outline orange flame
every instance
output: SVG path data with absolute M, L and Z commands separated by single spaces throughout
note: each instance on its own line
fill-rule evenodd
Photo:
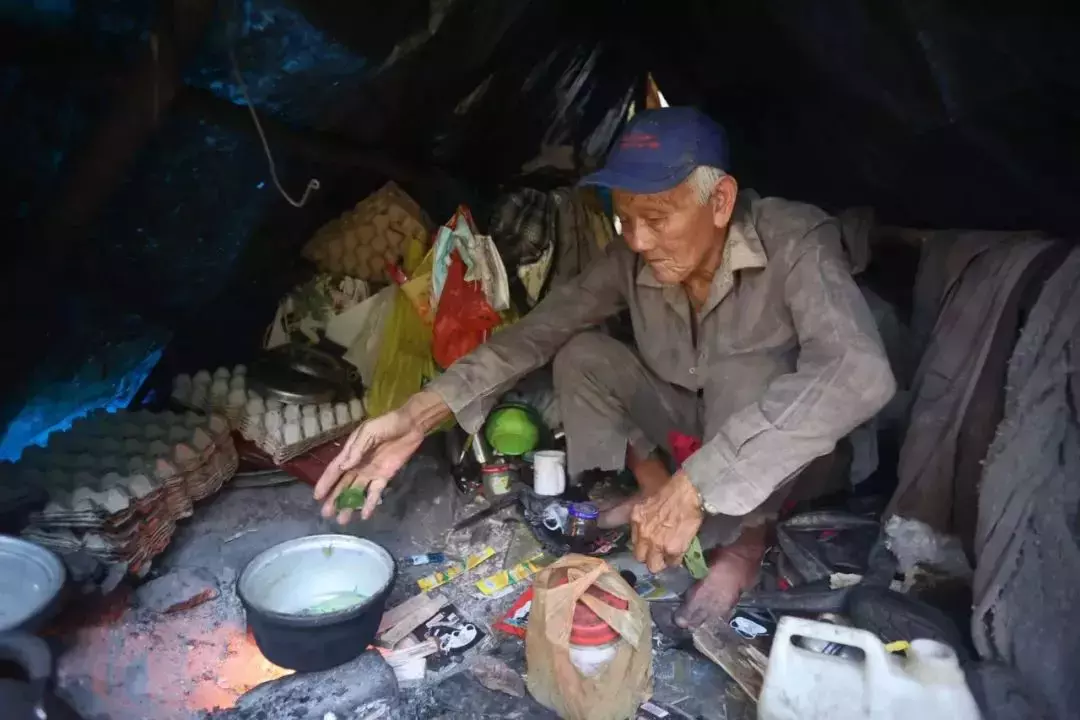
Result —
M 188 708 L 195 710 L 210 710 L 216 707 L 225 708 L 233 707 L 239 697 L 260 684 L 292 674 L 294 671 L 273 664 L 262 655 L 250 633 L 223 626 L 219 631 L 225 631 L 223 638 L 217 638 L 208 649 L 213 657 L 207 657 L 196 649 L 188 654 L 189 670 L 193 675 L 197 672 L 205 673 L 206 666 L 216 666 L 216 680 L 212 683 L 202 683 L 193 690 L 188 699 Z M 218 651 L 223 644 L 225 649 L 223 658 Z

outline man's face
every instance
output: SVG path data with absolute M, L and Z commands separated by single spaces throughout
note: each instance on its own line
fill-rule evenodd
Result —
M 709 202 L 702 205 L 695 190 L 686 181 L 668 191 L 646 195 L 613 190 L 613 198 L 616 215 L 620 219 L 622 234 L 629 247 L 649 264 L 658 282 L 668 285 L 681 284 L 702 265 L 705 258 L 715 249 L 730 218 L 731 210 L 727 197 L 729 189 L 733 202 L 735 188 L 734 181 L 727 175 L 721 181 Z

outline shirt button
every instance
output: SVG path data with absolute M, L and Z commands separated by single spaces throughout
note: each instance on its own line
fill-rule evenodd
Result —
M 696 375 L 697 370 L 693 367 L 692 366 L 689 370 L 689 373 L 693 375 Z

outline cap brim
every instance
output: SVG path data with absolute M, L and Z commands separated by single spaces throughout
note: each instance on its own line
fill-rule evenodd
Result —
M 609 168 L 604 168 L 581 179 L 579 185 L 595 185 L 620 190 L 637 194 L 654 194 L 670 190 L 684 181 L 692 173 L 692 168 L 688 171 L 660 177 L 651 177 L 641 174 L 632 174 Z

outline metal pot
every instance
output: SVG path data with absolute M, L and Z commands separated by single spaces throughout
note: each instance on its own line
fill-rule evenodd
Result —
M 26 676 L 26 680 L 0 677 L 0 706 L 3 710 L 3 717 L 15 720 L 78 720 L 78 715 L 67 703 L 53 695 L 51 688 L 53 677 L 53 659 L 48 645 L 38 637 L 24 633 L 0 633 L 0 660 L 13 663 L 19 667 Z
M 58 609 L 67 574 L 65 566 L 58 556 L 43 547 L 22 539 L 0 534 L 0 578 L 5 579 L 0 585 L 0 632 L 19 630 L 29 632 L 37 631 Z
M 256 556 L 243 570 L 237 584 L 238 594 L 246 609 L 248 625 L 261 652 L 274 664 L 299 671 L 324 670 L 344 663 L 362 654 L 375 638 L 396 574 L 396 563 L 385 549 L 371 541 L 346 535 L 329 534 L 304 537 L 276 545 Z

